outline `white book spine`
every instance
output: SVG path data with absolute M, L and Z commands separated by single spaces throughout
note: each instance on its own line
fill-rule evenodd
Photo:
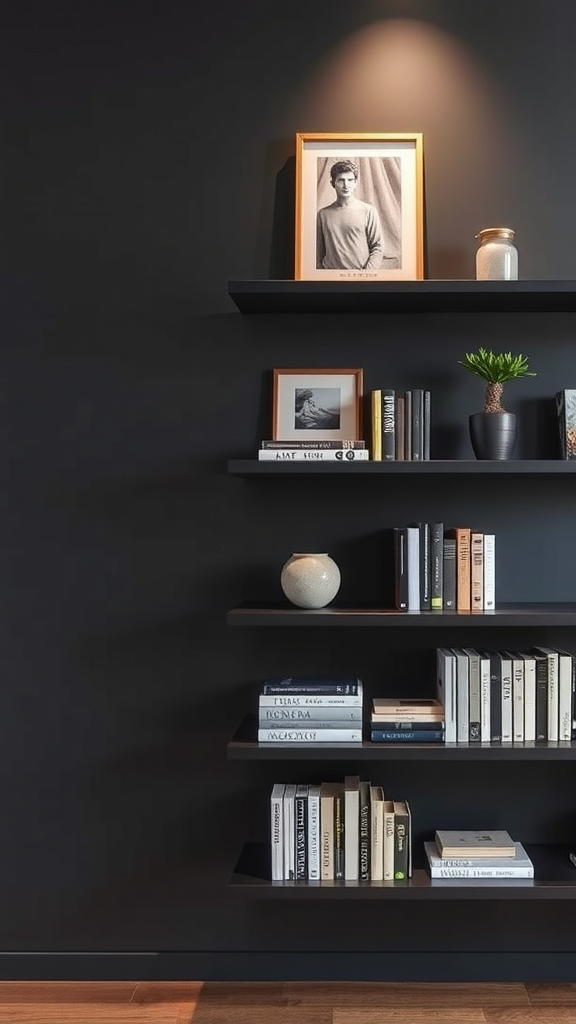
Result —
M 308 876 L 309 880 L 314 881 L 320 880 L 320 785 L 310 785 L 308 793 Z
M 370 879 L 374 881 L 379 881 L 383 880 L 383 848 L 384 844 L 383 823 L 383 800 L 379 791 L 379 787 L 371 787 L 371 846 Z
M 283 800 L 285 788 L 284 784 L 275 784 L 272 789 L 271 798 L 271 865 L 272 881 L 280 881 L 284 879 L 284 847 L 283 824 Z
M 469 713 L 470 719 L 469 740 L 472 742 L 480 741 L 481 737 L 481 710 L 480 687 L 480 658 L 478 653 L 473 649 L 464 649 L 469 661 Z
M 420 531 L 418 527 L 407 527 L 406 531 L 407 537 L 407 564 L 408 586 L 408 611 L 420 611 Z
M 284 858 L 284 880 L 291 880 L 295 879 L 295 801 L 296 785 L 290 784 L 285 787 L 283 802 Z
M 312 722 L 312 727 L 316 727 L 315 723 L 329 722 L 333 724 L 338 723 L 338 727 L 346 727 L 347 722 L 357 723 L 362 722 L 362 708 L 358 706 L 354 708 L 337 707 L 328 709 L 315 707 L 311 708 L 279 708 L 259 707 L 259 723 L 261 727 L 275 727 L 279 725 L 292 727 L 306 725 Z M 354 728 L 361 728 L 357 724 Z
M 559 740 L 565 741 L 571 740 L 572 724 L 572 701 L 573 679 L 573 659 L 571 655 L 561 652 L 559 656 Z
M 319 450 L 297 449 L 280 449 L 276 450 L 260 449 L 258 453 L 258 460 L 263 461 L 290 462 L 302 461 L 311 462 L 328 462 L 333 461 L 345 464 L 362 461 L 368 461 L 369 449 L 325 449 Z
M 502 722 L 502 742 L 511 742 L 513 737 L 513 694 L 512 671 L 512 664 L 510 659 L 505 657 L 500 657 L 501 669 L 501 700 Z
M 483 552 L 484 562 L 484 611 L 491 611 L 495 609 L 495 534 L 484 534 L 484 548 Z
M 395 827 L 393 801 L 385 801 L 384 808 L 384 844 L 383 867 L 383 874 L 384 880 L 394 880 L 394 833 Z
M 514 657 L 512 661 L 513 693 L 513 740 L 521 743 L 524 739 L 524 663 L 522 659 Z
M 536 665 L 534 657 L 528 654 L 523 656 L 524 668 L 524 742 L 535 742 L 536 736 Z
M 351 881 L 358 880 L 359 876 L 359 780 L 352 785 L 345 783 L 344 800 L 344 878 Z
M 302 707 L 335 708 L 339 707 L 350 708 L 361 708 L 363 702 L 362 693 L 357 695 L 327 696 L 301 695 L 260 695 L 259 700 L 259 708 L 288 707 Z
M 309 743 L 326 742 L 330 743 L 349 742 L 362 742 L 362 731 L 358 729 L 320 728 L 309 728 L 290 729 L 282 728 L 258 728 L 258 742 L 303 743 Z
M 559 656 L 556 651 L 552 651 L 547 654 L 548 662 L 548 740 L 553 741 L 558 741 L 559 735 Z
M 456 661 L 456 736 L 457 742 L 467 743 L 469 738 L 469 661 L 467 656 L 462 650 L 454 650 Z
M 534 879 L 534 866 L 518 867 L 495 867 L 491 868 L 461 867 L 441 867 L 432 866 L 430 870 L 431 877 L 441 879 L 502 879 L 506 878 L 517 879 Z
M 490 692 L 491 679 L 490 681 L 490 660 L 480 655 L 480 699 L 481 721 L 481 742 L 491 742 L 490 702 L 491 695 Z
M 437 652 L 437 696 L 444 709 L 445 733 L 445 743 L 455 743 L 457 739 L 456 716 L 456 657 L 450 650 L 439 648 Z

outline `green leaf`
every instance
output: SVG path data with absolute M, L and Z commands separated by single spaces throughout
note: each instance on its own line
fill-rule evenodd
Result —
M 468 371 L 482 378 L 489 383 L 498 383 L 503 384 L 510 380 L 525 377 L 533 377 L 537 374 L 529 370 L 528 358 L 521 354 L 514 355 L 510 352 L 498 353 L 480 346 L 477 352 L 466 353 L 463 360 L 457 361 Z

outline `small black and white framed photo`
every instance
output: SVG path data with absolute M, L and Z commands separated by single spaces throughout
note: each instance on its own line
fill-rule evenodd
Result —
M 274 440 L 314 441 L 337 440 L 360 440 L 362 435 L 362 421 L 363 370 L 359 368 L 351 369 L 275 369 L 273 375 L 273 413 L 272 436 Z
M 382 133 L 297 133 L 296 138 L 296 172 L 295 279 L 300 280 L 420 280 L 424 277 L 423 245 L 423 138 L 421 133 L 386 134 Z

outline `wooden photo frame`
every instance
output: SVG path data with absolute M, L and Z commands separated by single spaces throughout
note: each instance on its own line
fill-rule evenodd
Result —
M 272 440 L 293 441 L 339 441 L 360 440 L 362 435 L 363 370 L 358 368 L 352 369 L 291 369 L 273 369 L 273 413 Z
M 423 138 L 421 133 L 386 134 L 380 133 L 296 133 L 296 171 L 295 280 L 421 280 L 423 275 Z

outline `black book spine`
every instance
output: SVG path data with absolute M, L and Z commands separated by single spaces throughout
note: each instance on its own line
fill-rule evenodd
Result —
M 306 880 L 308 876 L 307 851 L 307 786 L 303 786 L 299 785 L 296 790 L 295 803 L 295 856 L 296 878 Z
M 491 741 L 500 741 L 502 737 L 502 690 L 501 667 L 501 660 L 498 654 L 492 652 L 487 655 L 490 661 L 490 731 Z
M 456 541 L 452 538 L 444 537 L 444 543 L 443 566 L 443 608 L 447 610 L 454 610 L 456 607 Z
M 546 655 L 535 654 L 536 668 L 536 741 L 546 741 L 548 738 L 548 660 Z
M 423 457 L 423 389 L 413 389 L 412 394 L 412 459 L 415 461 L 421 461 Z
M 321 450 L 364 449 L 366 445 L 365 440 L 340 440 L 334 441 L 330 440 L 313 442 L 293 440 L 283 441 L 263 440 L 260 447 L 265 450 L 299 449 L 306 450 Z
M 395 391 L 392 389 L 382 389 L 381 394 L 382 410 L 381 414 L 382 432 L 382 461 L 394 461 L 396 458 L 396 420 Z
M 443 606 L 443 570 L 444 548 L 444 523 L 433 523 L 431 526 L 431 610 L 442 610 Z
M 431 562 L 430 539 L 430 525 L 427 523 L 418 523 L 420 534 L 420 609 L 428 612 L 431 608 Z
M 411 852 L 410 848 L 411 840 L 410 813 L 407 803 L 395 800 L 394 805 L 394 880 L 405 880 L 409 878 L 411 873 Z
M 334 879 L 345 879 L 344 865 L 344 794 L 343 789 L 335 793 L 334 800 Z
M 412 417 L 413 395 L 413 391 L 405 391 L 405 401 L 404 405 L 405 415 L 405 460 L 410 461 L 412 460 Z
M 360 782 L 360 811 L 359 834 L 359 871 L 360 879 L 366 881 L 370 880 L 370 847 L 371 841 L 370 818 L 371 813 L 370 792 L 370 784 L 365 782 Z
M 423 402 L 423 460 L 430 461 L 430 442 L 431 420 L 431 395 L 430 391 L 426 390 L 423 393 L 424 397 Z
M 407 563 L 407 541 L 406 528 L 393 528 L 394 546 L 395 574 L 395 604 L 397 609 L 402 610 L 407 610 L 408 604 L 408 586 Z

